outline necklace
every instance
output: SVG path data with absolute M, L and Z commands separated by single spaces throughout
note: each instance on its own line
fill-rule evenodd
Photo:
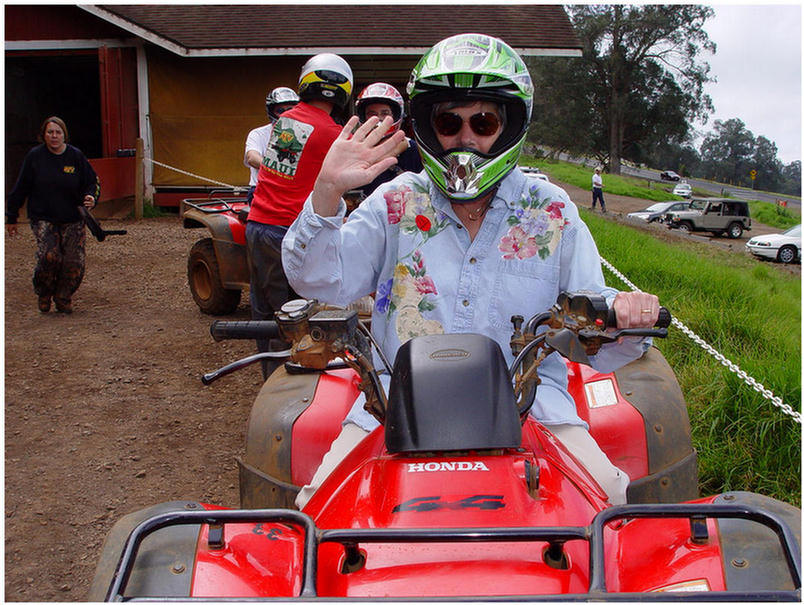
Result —
M 467 211 L 467 215 L 468 219 L 472 221 L 476 221 L 480 219 L 486 212 L 490 206 L 493 198 L 490 198 L 487 203 L 482 206 L 474 211 Z

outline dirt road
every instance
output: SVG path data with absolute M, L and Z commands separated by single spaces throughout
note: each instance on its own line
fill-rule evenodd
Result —
M 24 224 L 15 239 L 6 238 L 5 327 L 6 343 L 5 490 L 5 598 L 11 601 L 71 601 L 84 599 L 94 571 L 98 550 L 111 524 L 123 514 L 162 501 L 178 499 L 202 500 L 233 506 L 238 504 L 236 457 L 241 452 L 250 405 L 261 381 L 259 368 L 248 368 L 205 388 L 199 378 L 205 372 L 253 352 L 251 342 L 214 343 L 209 333 L 210 318 L 199 313 L 186 287 L 186 254 L 201 232 L 184 230 L 176 217 L 141 221 L 105 221 L 106 228 L 127 228 L 128 235 L 111 237 L 100 243 L 88 237 L 86 278 L 74 299 L 74 314 L 39 314 L 31 285 L 34 243 L 30 229 Z M 237 316 L 248 318 L 248 308 L 242 305 Z
M 124 514 L 159 502 L 182 499 L 207 501 L 228 506 L 238 505 L 236 457 L 242 453 L 250 405 L 260 385 L 260 371 L 256 366 L 231 375 L 207 388 L 200 383 L 201 374 L 254 351 L 251 342 L 214 343 L 208 331 L 211 319 L 197 311 L 186 284 L 186 256 L 201 232 L 184 230 L 176 217 L 139 221 L 104 221 L 106 229 L 128 229 L 128 235 L 111 237 L 101 243 L 88 239 L 86 277 L 75 298 L 73 315 L 39 314 L 31 285 L 34 243 L 30 230 L 23 224 L 18 237 L 5 241 L 5 370 L 5 598 L 10 601 L 77 601 L 85 598 L 102 541 L 114 521 Z M 643 208 L 648 203 L 609 195 L 610 214 Z M 581 206 L 589 207 L 589 192 L 567 190 Z M 246 296 L 234 318 L 248 318 Z M 744 240 L 725 240 L 741 253 Z

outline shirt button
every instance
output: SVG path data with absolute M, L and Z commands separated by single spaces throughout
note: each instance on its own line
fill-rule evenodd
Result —
M 474 257 L 473 257 L 469 259 L 470 264 L 475 264 L 477 261 L 478 260 Z
M 466 299 L 465 298 L 462 302 L 463 306 L 467 307 L 471 303 Z
M 302 243 L 300 245 L 301 250 L 302 249 L 306 249 L 306 244 Z
M 463 225 L 461 224 L 457 224 L 457 228 L 459 229 L 463 229 Z

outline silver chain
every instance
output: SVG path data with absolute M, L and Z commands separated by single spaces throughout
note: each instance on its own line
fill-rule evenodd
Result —
M 188 176 L 232 189 L 236 192 L 245 190 L 247 188 L 235 186 L 208 178 L 186 171 L 185 171 L 146 157 L 144 159 L 154 164 Z
M 671 323 L 727 368 L 739 376 L 745 382 L 783 412 L 791 417 L 801 425 L 802 421 L 801 414 L 795 410 L 772 392 L 715 349 L 674 316 Z M 642 291 L 605 259 L 601 257 L 602 264 L 634 291 Z

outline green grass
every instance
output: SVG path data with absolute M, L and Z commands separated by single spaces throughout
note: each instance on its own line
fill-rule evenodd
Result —
M 769 202 L 755 201 L 749 201 L 749 209 L 752 219 L 763 224 L 777 228 L 786 229 L 800 223 L 801 219 L 800 212 L 790 208 L 785 208 Z
M 157 218 L 166 216 L 170 216 L 172 213 L 164 210 L 160 207 L 154 205 L 150 203 L 144 203 L 143 206 L 143 218 Z M 133 208 L 129 216 L 130 217 L 134 217 L 134 212 Z
M 582 209 L 583 218 L 594 235 L 601 254 L 641 289 L 656 294 L 675 317 L 795 410 L 801 410 L 801 278 L 772 265 L 760 264 L 748 257 L 698 244 L 669 244 L 639 230 L 608 221 Z M 729 490 L 750 490 L 801 506 L 801 425 L 769 402 L 680 331 L 671 327 L 669 337 L 656 343 L 676 373 L 687 402 L 691 421 L 693 443 L 698 452 L 701 495 Z M 605 269 L 608 284 L 627 291 L 628 287 Z
M 684 199 L 671 193 L 673 187 L 643 179 L 632 177 L 612 175 L 604 175 L 604 188 L 606 193 L 657 201 L 672 201 Z M 550 161 L 542 159 L 536 159 L 531 156 L 523 155 L 522 164 L 536 166 L 553 180 L 572 185 L 591 192 L 592 169 L 562 161 Z

